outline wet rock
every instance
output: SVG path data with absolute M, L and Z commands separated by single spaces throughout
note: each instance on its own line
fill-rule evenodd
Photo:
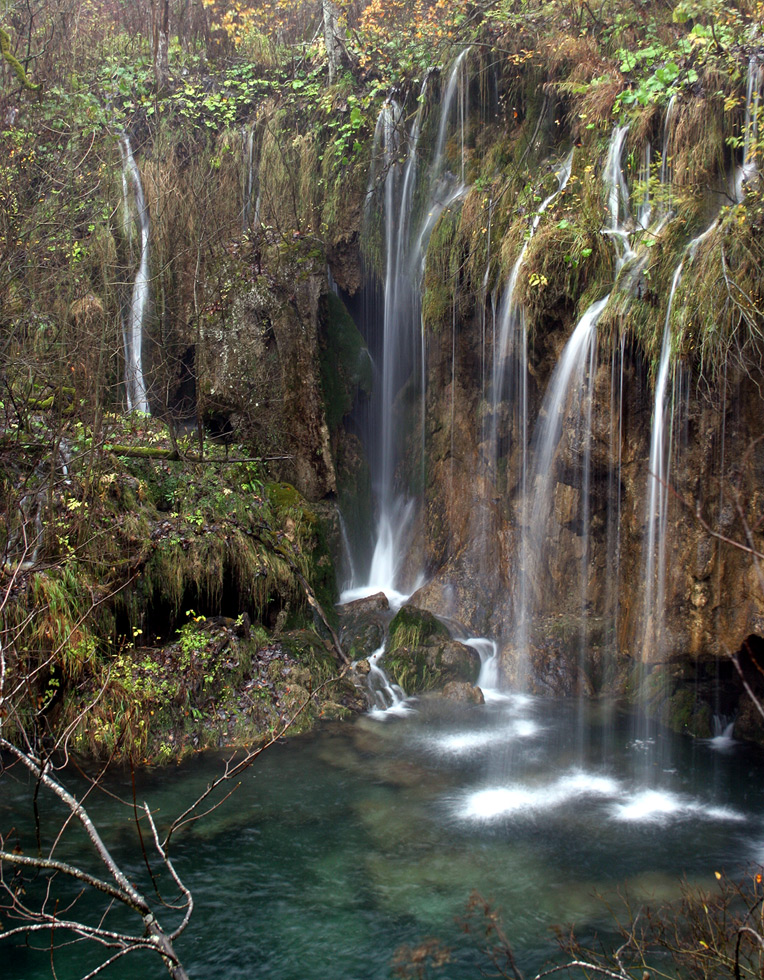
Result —
M 319 359 L 319 299 L 325 288 L 325 268 L 306 262 L 282 271 L 277 282 L 259 276 L 248 290 L 240 290 L 225 321 L 207 320 L 195 351 L 199 379 L 203 379 L 202 400 L 206 419 L 229 437 L 253 443 L 264 456 L 272 453 L 271 476 L 295 485 L 308 500 L 315 501 L 337 490 L 322 392 Z
M 479 654 L 472 648 L 453 640 L 430 639 L 427 643 L 411 647 L 399 647 L 394 651 L 385 655 L 384 666 L 390 676 L 409 695 L 442 688 L 450 681 L 466 682 L 469 686 L 476 682 L 480 668 Z
M 366 615 L 382 611 L 389 611 L 389 603 L 387 597 L 382 591 L 371 596 L 361 598 L 345 604 L 338 607 L 338 611 L 341 618 L 349 620 L 358 616 Z
M 554 509 L 555 517 L 559 524 L 566 526 L 579 520 L 580 506 L 580 490 L 567 484 L 557 483 L 555 487 L 554 498 Z
M 406 605 L 401 608 L 390 624 L 388 644 L 388 652 L 392 653 L 400 647 L 405 646 L 412 648 L 420 646 L 435 638 L 447 639 L 449 635 L 447 627 L 430 612 L 411 605 Z
M 366 661 L 384 642 L 386 626 L 390 616 L 388 600 L 382 592 L 368 597 L 337 607 L 340 620 L 340 641 L 343 649 L 352 660 Z
M 331 701 L 327 701 L 320 707 L 319 716 L 324 720 L 332 721 L 341 720 L 345 720 L 352 716 L 352 712 L 348 707 Z
M 480 705 L 485 704 L 485 699 L 482 691 L 479 687 L 464 682 L 456 681 L 451 681 L 445 685 L 442 692 L 442 696 L 447 699 L 454 702 L 467 704 Z

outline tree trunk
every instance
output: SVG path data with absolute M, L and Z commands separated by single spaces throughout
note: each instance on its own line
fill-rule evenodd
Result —
M 329 71 L 329 83 L 331 84 L 335 81 L 338 67 L 342 59 L 344 39 L 344 30 L 340 23 L 340 12 L 333 0 L 322 0 L 323 8 L 323 17 L 324 35 Z
M 159 0 L 159 11 L 154 10 L 154 23 L 153 27 L 154 39 L 154 63 L 155 77 L 158 91 L 164 90 L 169 82 L 169 0 Z

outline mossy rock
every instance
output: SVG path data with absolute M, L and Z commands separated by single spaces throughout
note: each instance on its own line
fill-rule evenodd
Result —
M 427 643 L 414 647 L 399 646 L 394 652 L 386 654 L 384 661 L 385 668 L 395 682 L 409 694 L 415 694 L 433 690 L 440 690 L 450 682 L 457 681 L 475 685 L 480 669 L 480 657 L 474 649 L 451 639 L 430 639 Z
M 365 660 L 381 646 L 385 637 L 387 623 L 390 618 L 389 604 L 384 592 L 342 605 L 338 610 L 340 621 L 340 641 L 344 651 L 354 661 Z
M 310 584 L 329 621 L 336 627 L 337 621 L 334 604 L 338 598 L 335 569 L 329 546 L 325 523 L 318 514 L 292 485 L 285 483 L 269 483 L 263 488 L 274 514 L 276 526 L 284 528 L 286 535 L 292 542 L 296 555 L 300 556 L 301 571 Z M 305 618 L 308 612 L 303 606 L 287 619 L 286 626 L 292 628 L 306 625 Z
M 418 647 L 433 639 L 449 639 L 449 632 L 445 625 L 428 611 L 410 605 L 402 607 L 393 619 L 390 625 L 387 647 L 388 654 L 392 653 L 401 647 L 413 648 Z
M 709 705 L 702 701 L 698 700 L 693 690 L 689 688 L 681 688 L 671 696 L 665 708 L 665 719 L 668 727 L 677 732 L 687 734 L 701 738 L 710 738 L 712 734 L 712 720 Z
M 302 509 L 306 506 L 305 502 L 299 493 L 292 485 L 285 483 L 268 483 L 265 487 L 268 500 L 274 510 L 280 514 L 291 509 Z

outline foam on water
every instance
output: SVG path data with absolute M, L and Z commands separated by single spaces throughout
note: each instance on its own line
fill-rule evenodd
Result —
M 612 815 L 617 820 L 633 822 L 657 822 L 672 818 L 686 818 L 690 817 L 724 821 L 741 821 L 745 819 L 742 815 L 727 807 L 710 806 L 666 791 L 652 790 L 645 790 L 628 796 L 625 801 L 613 806 Z
M 528 785 L 514 784 L 503 787 L 490 787 L 470 793 L 465 800 L 460 801 L 458 815 L 461 819 L 484 821 L 515 815 L 527 815 L 560 807 L 576 799 L 587 797 L 613 797 L 619 793 L 619 783 L 613 778 L 575 770 L 565 774 L 553 782 L 542 785 Z
M 482 753 L 495 750 L 497 743 L 505 743 L 518 739 L 525 740 L 539 735 L 543 730 L 542 726 L 530 719 L 513 719 L 507 724 L 493 728 L 469 730 L 440 735 L 432 735 L 424 741 L 425 747 L 444 756 L 458 756 Z

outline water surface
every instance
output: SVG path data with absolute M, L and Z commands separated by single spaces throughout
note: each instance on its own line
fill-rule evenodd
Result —
M 235 797 L 175 841 L 176 865 L 196 896 L 196 912 L 177 948 L 192 978 L 236 980 L 261 976 L 274 980 L 374 980 L 391 976 L 390 964 L 397 948 L 435 935 L 453 946 L 452 960 L 441 975 L 451 980 L 474 978 L 479 960 L 475 939 L 464 936 L 456 922 L 474 888 L 501 908 L 522 969 L 534 969 L 555 954 L 551 926 L 574 922 L 584 937 L 610 928 L 601 900 L 614 901 L 624 888 L 639 902 L 676 898 L 679 876 L 712 887 L 716 870 L 733 870 L 763 856 L 761 755 L 727 740 L 723 747 L 663 733 L 637 741 L 629 719 L 601 705 L 592 705 L 583 728 L 577 706 L 521 697 L 495 697 L 484 707 L 452 708 L 442 702 L 419 702 L 413 712 L 379 721 L 367 717 L 276 745 L 243 775 Z M 148 800 L 160 821 L 176 813 L 220 770 L 221 758 L 205 754 L 179 767 L 140 775 L 137 796 Z M 136 879 L 148 888 L 129 810 L 101 796 L 90 805 L 94 818 Z M 50 977 L 49 955 L 20 950 L 5 958 L 3 977 L 22 980 Z M 122 962 L 109 976 L 145 980 L 166 975 L 160 961 L 142 955 Z M 59 980 L 80 976 L 92 958 L 84 946 L 55 955 Z M 0 803 L 1 823 L 28 829 L 30 813 L 20 784 L 17 798 Z M 110 776 L 109 787 L 130 797 L 129 775 Z M 69 855 L 84 860 L 74 841 Z

